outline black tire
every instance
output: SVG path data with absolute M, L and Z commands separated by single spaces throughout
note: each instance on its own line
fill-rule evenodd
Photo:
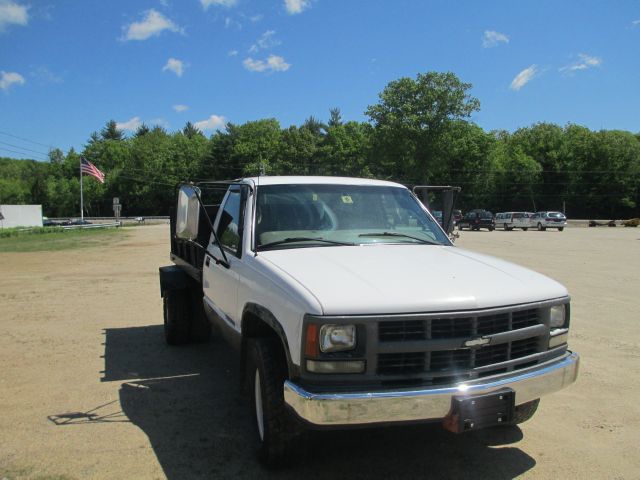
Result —
M 167 290 L 163 296 L 164 324 L 165 341 L 170 345 L 180 345 L 188 343 L 190 339 L 190 296 L 188 290 Z
M 564 229 L 564 227 L 560 227 L 559 226 L 558 231 L 562 232 Z
M 510 423 L 510 425 L 516 425 L 521 424 L 529 420 L 533 417 L 537 410 L 541 399 L 537 399 L 518 406 L 515 409 L 513 420 Z
M 463 230 L 463 227 L 460 223 L 458 226 L 458 230 L 461 231 Z
M 251 405 L 256 428 L 257 449 L 258 457 L 265 466 L 275 468 L 284 466 L 296 456 L 292 454 L 294 445 L 300 434 L 300 429 L 299 425 L 285 405 L 283 389 L 283 384 L 288 375 L 285 355 L 281 344 L 277 338 L 260 338 L 249 340 L 249 347 L 248 377 L 251 396 Z M 258 420 L 261 414 L 263 423 Z
M 489 232 L 490 231 L 494 231 L 495 229 L 495 227 L 491 226 L 493 227 L 488 227 Z
M 546 227 L 543 227 L 541 223 L 538 223 L 537 226 L 537 230 L 540 231 L 545 231 L 546 229 Z
M 523 227 L 522 229 L 523 231 L 527 231 L 528 229 L 528 227 Z
M 205 314 L 203 302 L 203 294 L 202 289 L 193 288 L 191 296 L 191 305 L 189 339 L 191 342 L 200 343 L 206 342 L 210 339 L 212 331 L 211 326 Z
M 505 223 L 504 222 L 503 227 L 504 231 L 508 231 L 511 229 L 509 229 L 507 224 Z

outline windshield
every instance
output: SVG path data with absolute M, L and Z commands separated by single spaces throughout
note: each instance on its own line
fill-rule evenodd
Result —
M 368 186 L 327 184 L 311 185 L 274 185 L 260 186 L 257 190 L 257 205 L 255 225 L 256 248 L 297 248 L 313 246 L 330 246 L 338 244 L 374 244 L 378 243 L 435 244 L 451 245 L 448 238 L 437 224 L 424 210 L 407 189 L 389 186 Z
M 563 218 L 565 217 L 564 214 L 563 214 L 559 212 L 548 212 L 547 216 L 553 218 Z

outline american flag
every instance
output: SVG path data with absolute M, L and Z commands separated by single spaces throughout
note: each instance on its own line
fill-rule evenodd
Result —
M 101 171 L 90 162 L 84 158 L 81 158 L 81 173 L 86 174 L 93 176 L 98 179 L 101 183 L 104 183 L 105 174 Z

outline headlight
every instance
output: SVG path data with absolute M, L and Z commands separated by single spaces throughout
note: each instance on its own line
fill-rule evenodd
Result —
M 354 325 L 336 325 L 329 324 L 321 326 L 319 335 L 320 343 L 320 350 L 325 353 L 350 350 L 355 348 L 356 338 L 356 330 Z
M 556 305 L 551 307 L 550 312 L 550 328 L 559 328 L 564 327 L 565 323 L 565 305 L 563 304 L 561 305 Z

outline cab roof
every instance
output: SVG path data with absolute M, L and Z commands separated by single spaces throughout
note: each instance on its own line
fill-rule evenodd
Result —
M 259 177 L 250 177 L 244 178 L 240 181 L 251 183 L 255 185 L 281 185 L 320 184 L 349 185 L 357 185 L 361 186 L 365 185 L 374 186 L 388 186 L 406 188 L 405 186 L 398 183 L 388 181 L 371 179 L 346 177 L 316 176 L 261 176 Z

